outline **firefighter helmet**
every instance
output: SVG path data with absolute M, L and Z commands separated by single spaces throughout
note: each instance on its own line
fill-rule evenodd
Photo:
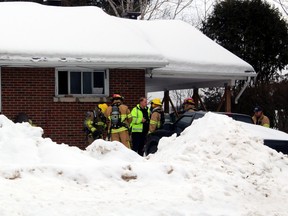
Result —
M 113 94 L 112 96 L 112 100 L 122 100 L 123 102 L 124 98 L 124 97 L 119 94 Z
M 105 112 L 108 107 L 109 106 L 105 103 L 101 104 L 98 104 L 98 108 L 100 109 L 102 113 L 106 113 Z
M 263 111 L 262 107 L 259 106 L 255 106 L 254 108 L 254 112 L 258 112 Z
M 194 105 L 195 103 L 193 99 L 194 98 L 189 97 L 189 98 L 184 99 L 184 103 L 182 104 L 190 104 Z
M 157 105 L 162 106 L 162 103 L 160 98 L 156 98 L 152 100 L 151 103 L 152 104 L 153 104 Z

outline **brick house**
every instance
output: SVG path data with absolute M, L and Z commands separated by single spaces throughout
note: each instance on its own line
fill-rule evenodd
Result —
M 40 5 L 35 3 L 3 2 L 0 6 L 0 22 L 2 29 L 7 29 L 1 33 L 0 50 L 0 72 L 1 86 L 0 97 L 1 113 L 13 120 L 19 112 L 26 112 L 36 125 L 43 128 L 45 137 L 49 137 L 57 143 L 64 143 L 82 148 L 86 147 L 85 137 L 82 130 L 84 117 L 87 110 L 93 109 L 97 103 L 104 102 L 109 103 L 109 96 L 116 92 L 124 96 L 126 104 L 131 108 L 136 105 L 138 98 L 150 91 L 154 91 L 215 86 L 231 85 L 238 79 L 245 80 L 256 75 L 251 66 L 204 36 L 191 26 L 180 21 L 147 22 L 143 21 L 122 19 L 109 16 L 96 7 L 86 7 L 64 8 Z M 74 13 L 83 15 L 75 18 Z

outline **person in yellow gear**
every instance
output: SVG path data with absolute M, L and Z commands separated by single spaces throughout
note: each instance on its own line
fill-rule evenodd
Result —
M 162 127 L 165 119 L 164 118 L 164 111 L 162 109 L 162 103 L 160 99 L 161 98 L 156 98 L 151 101 L 151 115 L 149 127 L 149 133 L 151 133 Z
M 88 142 L 89 146 L 94 140 L 99 139 L 103 139 L 103 135 L 107 126 L 106 123 L 106 118 L 104 114 L 108 106 L 106 105 L 108 104 L 98 104 L 93 111 L 88 111 L 86 114 L 86 118 L 84 122 L 84 130 L 86 134 L 86 138 Z
M 105 113 L 108 107 L 109 106 L 105 103 L 101 104 L 98 104 L 98 108 L 100 109 L 103 114 Z
M 130 144 L 129 127 L 132 120 L 132 116 L 128 107 L 124 104 L 123 103 L 124 98 L 121 95 L 117 94 L 113 94 L 112 97 L 112 103 L 107 109 L 105 115 L 107 117 L 108 121 L 108 137 L 109 139 L 111 135 L 111 141 L 118 141 L 125 145 L 126 147 L 130 149 L 131 148 Z
M 190 97 L 185 99 L 184 98 L 183 107 L 183 111 L 186 112 L 195 112 L 196 110 L 195 103 L 192 97 Z
M 252 119 L 254 123 L 255 124 L 259 125 L 270 128 L 270 121 L 268 117 L 264 115 L 262 107 L 258 106 L 257 105 L 254 109 L 254 114 L 252 118 Z
M 132 109 L 131 113 L 132 117 L 132 121 L 130 125 L 132 134 L 132 149 L 140 155 L 143 156 L 144 152 L 144 147 L 146 139 L 146 136 L 148 132 L 149 128 L 150 114 L 150 110 L 147 106 L 147 98 L 143 97 L 142 96 L 139 100 L 139 104 L 138 104 Z

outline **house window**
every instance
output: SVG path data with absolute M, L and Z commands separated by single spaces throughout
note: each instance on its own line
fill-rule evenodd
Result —
M 70 70 L 59 70 L 55 73 L 57 73 L 57 95 L 84 95 L 82 96 L 89 95 L 107 95 L 108 93 L 108 86 L 107 71 L 105 70 L 90 71 Z

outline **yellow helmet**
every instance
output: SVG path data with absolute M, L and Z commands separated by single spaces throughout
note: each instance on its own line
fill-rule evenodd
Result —
M 102 113 L 105 113 L 106 109 L 107 111 L 108 105 L 105 103 L 101 104 L 98 104 L 99 109 L 101 109 Z
M 160 98 L 156 98 L 152 100 L 151 103 L 152 104 L 153 104 L 157 105 L 162 106 L 162 103 Z

